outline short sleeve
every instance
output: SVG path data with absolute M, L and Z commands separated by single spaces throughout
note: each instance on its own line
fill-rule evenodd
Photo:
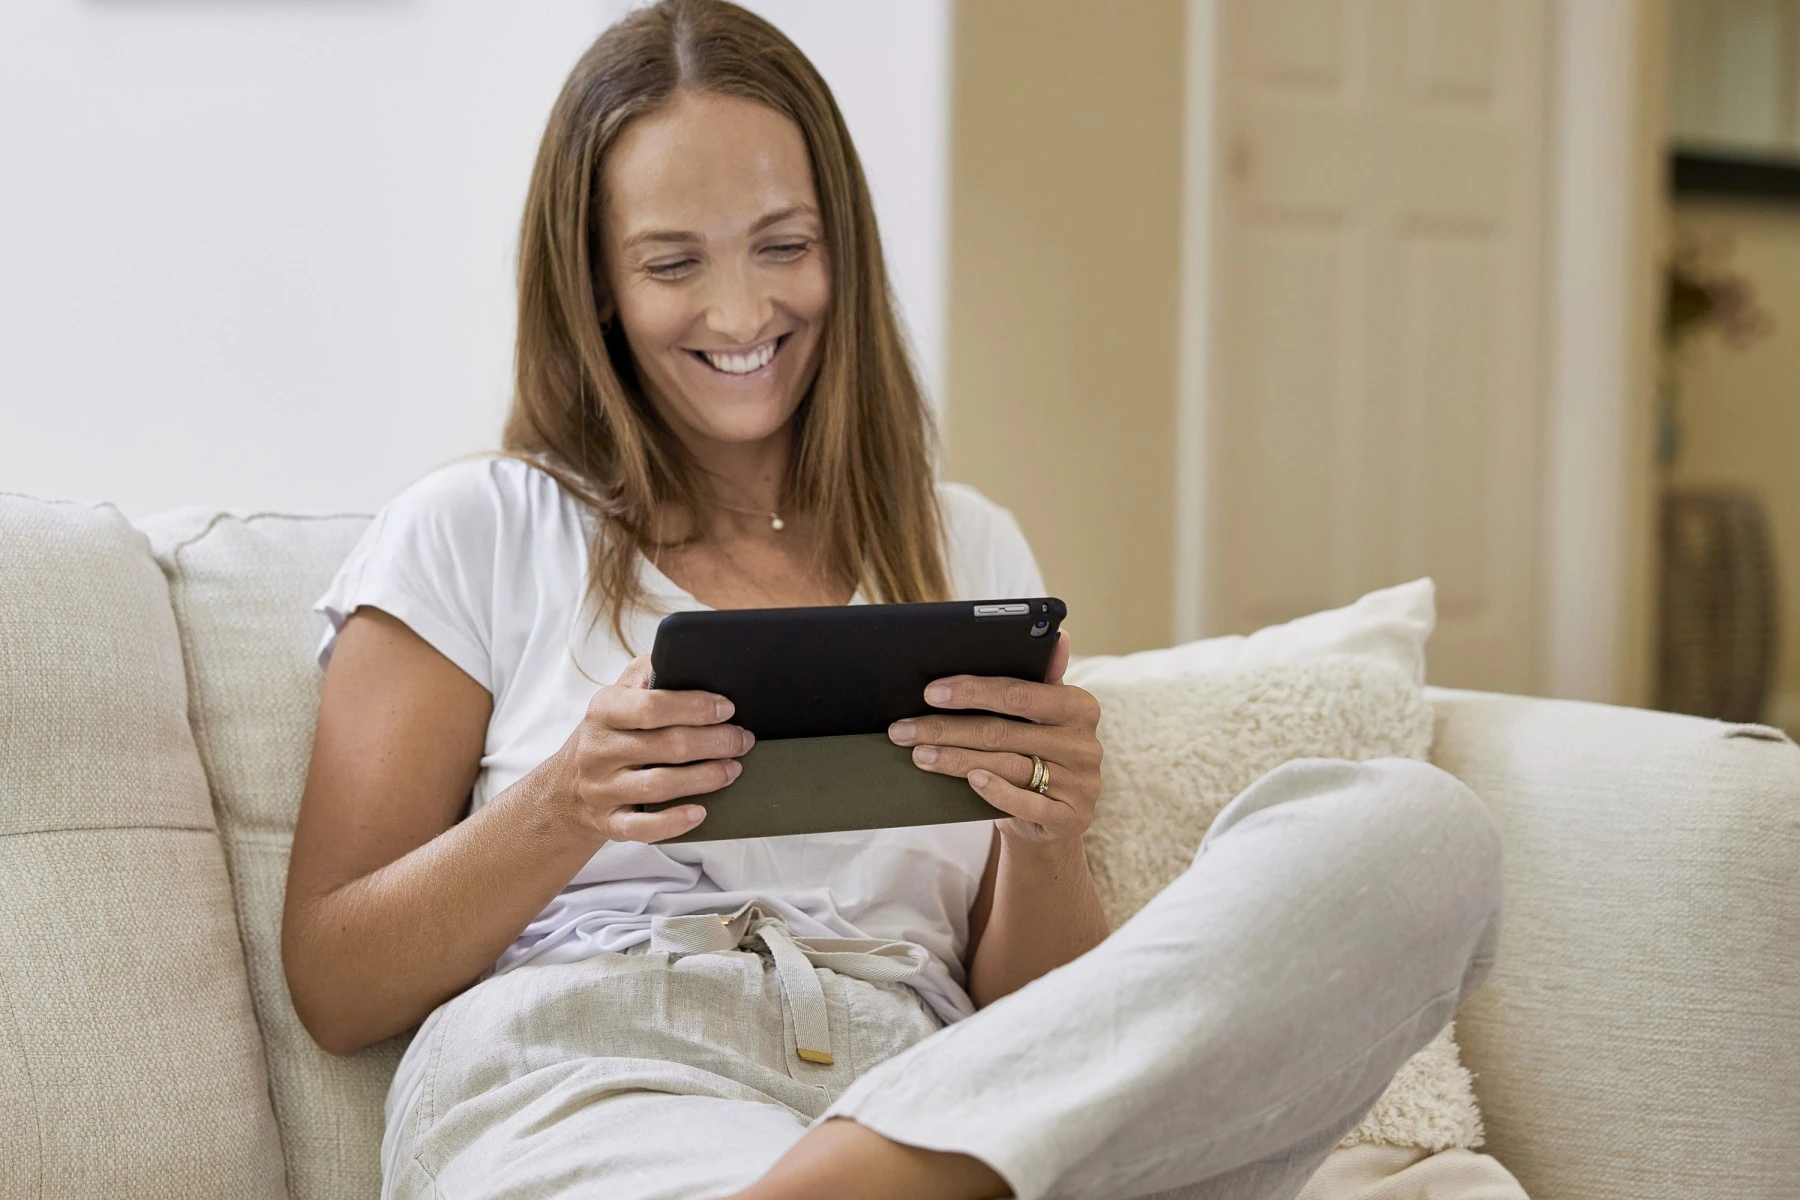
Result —
M 500 534 L 504 479 L 492 458 L 451 464 L 431 473 L 405 490 L 377 514 L 312 609 L 329 621 L 317 651 L 320 668 L 327 666 L 338 634 L 351 614 L 364 605 L 378 608 L 396 618 L 490 692 L 494 690 L 492 654 L 495 573 Z
M 956 599 L 991 599 L 1042 596 L 1046 591 L 1044 579 L 1025 535 L 1012 513 L 965 484 L 940 483 L 940 502 L 944 516 L 952 590 Z

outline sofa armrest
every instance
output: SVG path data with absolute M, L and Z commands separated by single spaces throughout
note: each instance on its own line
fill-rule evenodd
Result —
M 1433 759 L 1483 796 L 1501 826 L 1506 850 L 1504 928 L 1498 965 L 1486 986 L 1458 1015 L 1459 1039 L 1476 1078 L 1491 1150 L 1534 1195 L 1565 1200 L 1786 1200 L 1800 1179 L 1800 749 L 1775 730 L 1592 704 L 1431 689 L 1437 720 Z

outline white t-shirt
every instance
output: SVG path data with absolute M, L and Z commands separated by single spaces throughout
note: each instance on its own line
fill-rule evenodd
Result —
M 633 610 L 624 622 L 629 649 L 584 602 L 593 514 L 542 470 L 515 459 L 495 456 L 446 465 L 408 488 L 378 514 L 313 608 L 330 619 L 318 652 L 323 667 L 344 620 L 361 605 L 377 607 L 399 619 L 492 694 L 494 704 L 471 803 L 478 808 L 555 753 L 579 723 L 597 686 L 615 681 L 634 654 L 648 652 L 662 614 L 706 608 L 645 560 L 640 574 L 654 610 Z M 652 916 L 730 911 L 755 898 L 778 911 L 798 936 L 878 937 L 914 941 L 931 953 L 932 965 L 910 982 L 945 1021 L 971 1013 L 961 958 L 967 946 L 969 912 L 989 853 L 991 822 L 676 845 L 608 843 L 497 960 L 496 973 L 531 964 L 576 961 L 648 941 Z M 952 598 L 977 599 L 1042 595 L 1043 581 L 1026 540 L 1010 513 L 963 485 L 940 484 Z M 391 1131 L 419 1073 L 408 1054 L 388 1099 Z

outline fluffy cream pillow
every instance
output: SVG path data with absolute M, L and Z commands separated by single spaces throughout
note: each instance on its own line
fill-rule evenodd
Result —
M 1344 655 L 1390 664 L 1422 688 L 1425 676 L 1425 646 L 1435 624 L 1435 584 L 1430 578 L 1424 578 L 1366 594 L 1349 606 L 1312 614 L 1244 636 L 1235 635 L 1198 640 L 1173 647 L 1122 656 L 1091 656 L 1077 660 L 1070 676 L 1080 675 L 1080 686 L 1189 678 L 1201 672 L 1232 667 L 1263 666 L 1280 662 L 1308 661 L 1327 656 Z
M 1423 691 L 1425 644 L 1435 620 L 1434 588 L 1428 579 L 1369 594 L 1354 604 L 1239 637 L 1211 639 L 1129 656 L 1081 659 L 1072 664 L 1067 679 L 1093 692 L 1102 704 L 1104 800 L 1086 839 L 1089 857 L 1109 919 L 1116 928 L 1189 865 L 1203 833 L 1226 803 L 1267 771 L 1294 758 L 1428 758 L 1434 717 Z M 1376 1107 L 1345 1140 L 1345 1146 L 1370 1143 L 1432 1151 L 1481 1145 L 1480 1117 L 1469 1076 L 1448 1029 L 1405 1065 Z

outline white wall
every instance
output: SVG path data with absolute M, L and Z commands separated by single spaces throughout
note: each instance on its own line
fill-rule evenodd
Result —
M 621 0 L 541 0 L 525 6 L 465 0 L 215 3 L 204 0 L 5 0 L 0 18 L 0 490 L 115 503 L 134 516 L 181 505 L 367 511 L 441 460 L 496 443 L 509 392 L 516 224 L 542 123 L 570 65 L 602 27 L 629 6 Z M 895 283 L 929 387 L 940 380 L 950 0 L 751 0 L 810 54 L 836 92 L 870 174 Z

